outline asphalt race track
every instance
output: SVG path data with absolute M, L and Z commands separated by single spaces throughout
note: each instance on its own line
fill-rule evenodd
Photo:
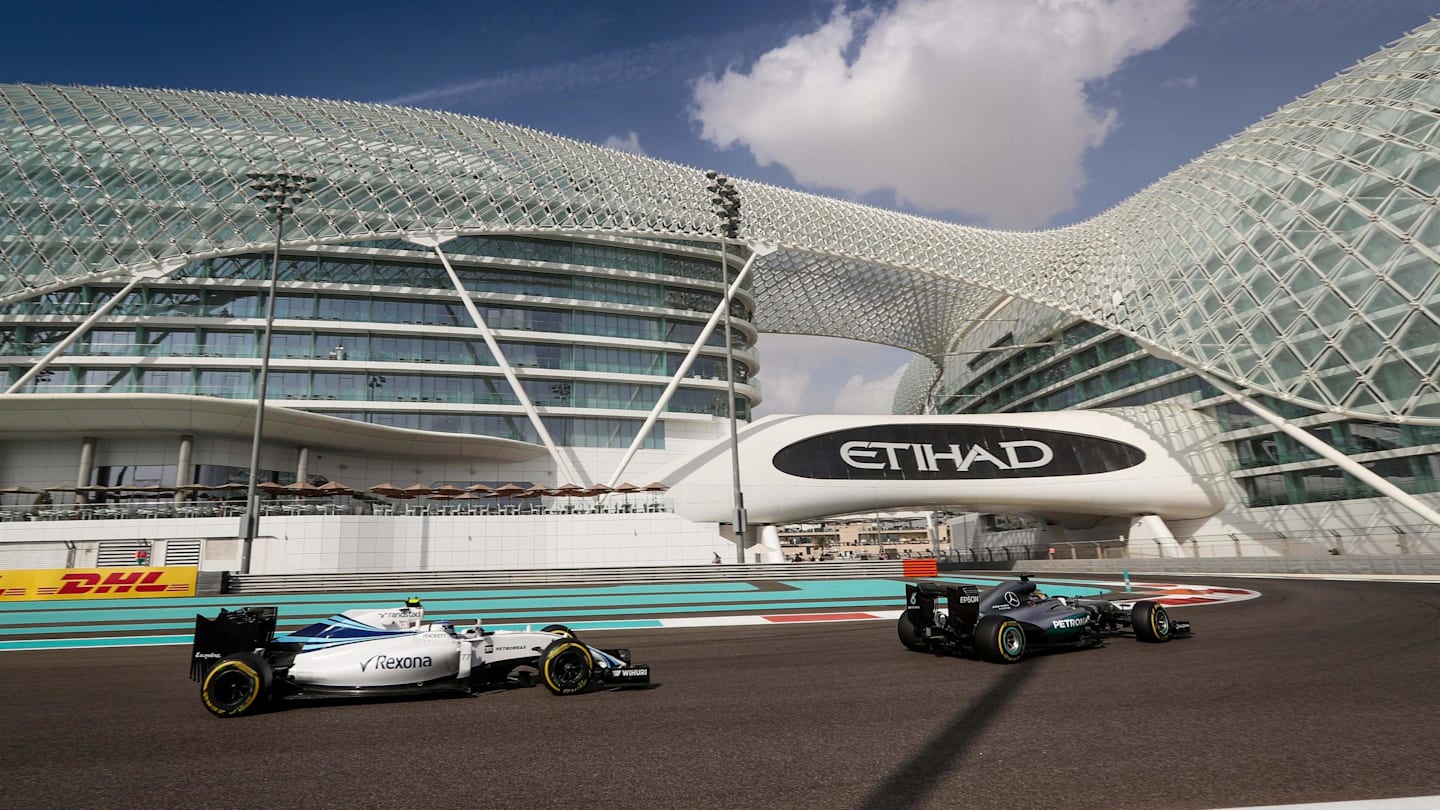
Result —
M 410 701 L 298 704 L 245 718 L 221 721 L 204 711 L 188 674 L 187 648 L 166 647 L 0 653 L 0 804 L 18 807 L 396 807 L 838 808 L 1198 808 L 1440 795 L 1440 585 L 1205 578 L 1207 582 L 1260 589 L 1259 600 L 1171 611 L 1195 624 L 1196 637 L 1159 646 L 1117 639 L 1104 649 L 1048 655 L 1008 667 L 906 652 L 889 621 L 588 633 L 588 641 L 631 647 L 662 683 L 655 689 L 556 698 L 540 688 Z

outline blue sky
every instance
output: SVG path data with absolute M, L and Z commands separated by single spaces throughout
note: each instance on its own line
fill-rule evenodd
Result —
M 1438 9 L 1432 0 L 895 0 L 839 3 L 810 0 L 733 0 L 725 4 L 636 1 L 411 2 L 87 3 L 8 3 L 0 39 L 0 81 L 204 89 L 397 103 L 493 118 L 695 166 L 973 225 L 1032 228 L 1071 224 L 1107 209 L 1428 19 Z M 818 339 L 765 336 L 761 343 L 766 403 L 757 412 L 884 412 L 906 352 Z

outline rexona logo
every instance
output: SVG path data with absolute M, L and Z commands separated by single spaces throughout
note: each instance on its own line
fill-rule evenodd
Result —
M 430 656 L 410 656 L 394 657 L 382 655 L 377 655 L 360 662 L 360 668 L 363 672 L 372 667 L 377 670 L 386 669 L 407 669 L 428 668 L 434 665 Z
M 941 480 L 996 479 L 1088 475 L 1126 469 L 1144 462 L 1145 452 L 1125 443 L 1094 436 L 1042 429 L 994 425 L 893 424 L 865 426 L 822 434 L 797 441 L 776 453 L 772 463 L 780 471 L 802 478 L 864 480 Z

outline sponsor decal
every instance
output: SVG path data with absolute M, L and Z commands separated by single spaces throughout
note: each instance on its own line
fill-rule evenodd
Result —
M 1070 629 L 1082 627 L 1088 623 L 1089 616 L 1081 616 L 1072 618 L 1056 620 L 1052 621 L 1052 627 L 1058 629 Z
M 428 668 L 433 666 L 432 657 L 420 655 L 414 656 L 397 656 L 377 655 L 360 662 L 360 668 L 363 672 L 372 667 L 377 670 L 410 669 Z
M 878 480 L 943 480 L 1000 479 L 1090 475 L 1131 468 L 1145 461 L 1145 453 L 1137 447 L 1102 437 L 1051 430 L 1015 426 L 987 425 L 890 424 L 852 428 L 805 438 L 779 450 L 771 461 L 778 470 L 799 477 L 815 479 Z
M 632 668 L 625 668 L 612 670 L 612 674 L 616 677 L 649 677 L 649 667 L 634 667 Z
M 139 598 L 195 596 L 197 568 L 177 567 L 138 567 L 83 569 L 42 569 L 22 571 L 0 571 L 0 601 Z
M 978 603 L 981 598 L 977 595 L 961 595 L 950 599 L 950 601 L 960 604 Z

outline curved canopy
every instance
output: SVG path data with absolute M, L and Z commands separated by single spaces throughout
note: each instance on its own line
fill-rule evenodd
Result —
M 755 262 L 756 326 L 764 331 L 837 336 L 904 347 L 933 358 L 944 353 L 964 327 L 1008 295 L 1024 298 L 1106 326 L 1231 381 L 1315 408 L 1363 416 L 1440 423 L 1440 289 L 1435 281 L 1440 228 L 1435 195 L 1440 182 L 1440 22 L 1432 22 L 1099 217 L 1069 228 L 1037 233 L 1011 233 L 965 227 L 745 181 L 734 182 L 743 201 L 741 239 L 780 248 Z M 272 238 L 272 223 L 248 187 L 247 171 L 286 170 L 317 176 L 314 193 L 286 225 L 290 247 L 414 236 L 480 233 L 612 233 L 714 241 L 718 231 L 701 171 L 496 122 L 447 113 L 367 104 L 228 94 L 108 88 L 0 85 L 0 304 L 87 281 L 173 270 L 194 259 L 265 249 Z

